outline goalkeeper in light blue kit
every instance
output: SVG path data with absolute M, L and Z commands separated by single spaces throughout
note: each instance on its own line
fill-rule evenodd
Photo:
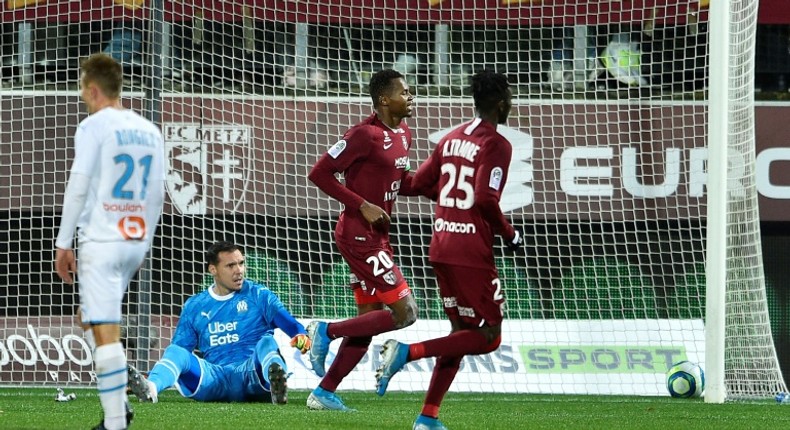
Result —
M 172 342 L 146 378 L 134 368 L 129 369 L 129 387 L 140 400 L 156 403 L 160 392 L 174 385 L 183 396 L 200 401 L 250 402 L 271 400 L 274 404 L 287 404 L 286 366 L 273 334 L 276 327 L 292 338 L 291 344 L 303 353 L 309 350 L 310 341 L 303 326 L 286 309 L 278 297 L 266 287 L 245 279 L 245 258 L 240 248 L 229 242 L 217 242 L 207 250 L 208 269 L 214 279 L 214 284 L 206 290 L 188 299 L 183 308 Z M 192 352 L 197 351 L 202 359 Z

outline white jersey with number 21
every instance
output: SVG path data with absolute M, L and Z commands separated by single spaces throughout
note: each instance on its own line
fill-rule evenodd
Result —
M 155 229 L 161 209 L 161 198 L 164 190 L 151 187 L 164 187 L 165 173 L 164 142 L 160 129 L 151 122 L 131 110 L 106 108 L 82 120 L 75 135 L 75 156 L 71 171 L 91 178 L 87 200 L 78 222 L 80 241 L 95 242 L 112 242 L 132 240 L 150 240 Z

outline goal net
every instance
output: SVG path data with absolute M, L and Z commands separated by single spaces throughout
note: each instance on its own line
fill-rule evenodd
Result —
M 312 319 L 345 319 L 357 313 L 348 285 L 350 273 L 334 246 L 332 232 L 341 207 L 306 180 L 311 166 L 346 130 L 372 112 L 367 84 L 373 72 L 386 67 L 404 72 L 415 96 L 415 116 L 406 120 L 416 135 L 409 162 L 415 170 L 443 135 L 475 115 L 466 87 L 469 74 L 486 67 L 507 73 L 514 88 L 513 110 L 507 124 L 498 130 L 513 144 L 513 160 L 501 204 L 513 224 L 526 230 L 526 255 L 511 256 L 498 248 L 496 261 L 507 303 L 501 348 L 485 356 L 467 357 L 452 389 L 457 391 L 666 395 L 665 371 L 678 361 L 690 360 L 704 367 L 707 348 L 724 350 L 727 398 L 767 397 L 786 390 L 774 348 L 762 270 L 754 156 L 752 64 L 757 0 L 732 1 L 728 66 L 739 71 L 720 87 L 709 86 L 709 41 L 718 34 L 705 1 L 645 0 L 620 2 L 447 0 L 297 1 L 9 0 L 0 4 L 0 78 L 0 337 L 0 385 L 94 384 L 91 354 L 75 322 L 77 288 L 62 284 L 52 272 L 53 249 L 77 124 L 86 116 L 77 88 L 80 58 L 101 50 L 120 60 L 125 70 L 124 103 L 162 126 L 168 159 L 167 203 L 149 260 L 130 286 L 124 306 L 124 338 L 130 362 L 147 371 L 169 343 L 184 300 L 211 285 L 203 254 L 217 240 L 236 241 L 247 253 L 247 277 L 267 285 L 305 325 Z M 406 329 L 375 337 L 367 354 L 339 389 L 372 390 L 382 342 L 390 337 L 411 343 L 449 333 L 427 254 L 433 224 L 431 203 L 427 199 L 400 197 L 394 211 L 391 233 L 396 258 L 420 306 L 418 323 Z M 706 345 L 706 225 L 711 216 L 726 222 L 726 334 L 724 344 Z M 708 93 L 724 92 L 739 110 L 728 118 L 727 213 L 708 211 Z M 423 391 L 431 378 L 432 359 L 413 362 L 390 383 L 391 390 Z M 291 388 L 314 388 L 318 382 L 306 362 L 277 334 L 291 371 Z

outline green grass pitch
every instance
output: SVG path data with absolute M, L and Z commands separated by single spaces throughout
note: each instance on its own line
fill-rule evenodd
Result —
M 575 429 L 717 429 L 790 429 L 790 405 L 778 405 L 774 401 L 736 402 L 714 405 L 706 404 L 698 399 L 686 400 L 661 397 L 516 395 L 510 394 L 448 393 L 440 416 L 450 430 Z M 354 413 L 308 411 L 305 406 L 307 391 L 289 391 L 289 403 L 284 406 L 255 403 L 200 403 L 182 398 L 173 389 L 162 393 L 158 404 L 132 403 L 136 413 L 131 429 L 227 429 L 231 430 L 260 429 L 304 430 L 369 429 L 382 430 L 409 429 L 420 409 L 424 393 L 389 393 L 383 398 L 364 392 L 340 392 L 347 405 L 359 409 Z M 66 403 L 55 402 L 55 389 L 1 388 L 0 393 L 0 429 L 89 429 L 98 423 L 101 411 L 95 390 L 64 390 L 76 393 L 77 399 Z

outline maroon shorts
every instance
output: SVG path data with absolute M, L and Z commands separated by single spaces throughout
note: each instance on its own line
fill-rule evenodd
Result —
M 473 268 L 439 263 L 432 263 L 437 279 L 445 313 L 452 319 L 459 319 L 468 325 L 479 327 L 484 325 L 491 326 L 500 325 L 503 319 L 504 295 L 495 266 L 488 269 Z
M 400 270 L 394 262 L 392 249 L 390 245 L 374 246 L 355 246 L 340 241 L 336 242 L 339 251 L 349 266 L 352 274 L 351 284 L 357 304 L 383 303 L 389 305 L 411 294 L 410 290 Z

